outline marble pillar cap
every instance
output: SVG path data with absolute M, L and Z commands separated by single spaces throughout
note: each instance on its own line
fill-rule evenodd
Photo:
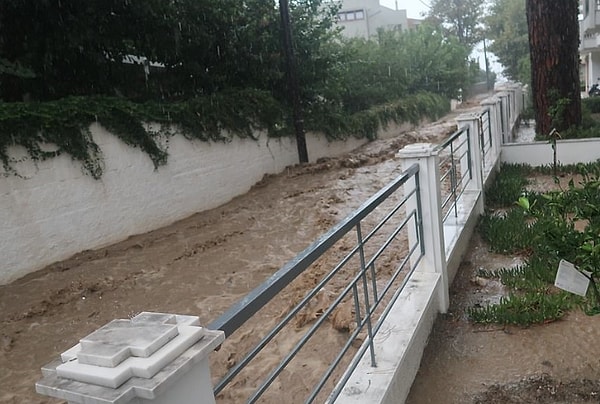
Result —
M 144 396 L 153 396 L 165 382 L 205 357 L 224 340 L 224 334 L 220 331 L 207 330 L 200 326 L 198 317 L 144 312 L 132 318 L 114 320 L 82 339 L 79 344 L 64 352 L 59 359 L 41 369 L 45 377 L 36 384 L 36 389 L 39 393 L 65 399 L 74 402 L 91 402 L 77 399 L 85 396 L 87 401 L 95 396 L 99 401 L 92 402 L 120 402 L 118 398 L 122 399 L 140 394 Z

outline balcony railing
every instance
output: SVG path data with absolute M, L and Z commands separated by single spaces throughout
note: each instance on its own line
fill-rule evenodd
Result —
M 457 131 L 444 142 L 438 146 L 440 158 L 439 163 L 441 196 L 442 196 L 441 207 L 444 221 L 451 215 L 458 216 L 457 204 L 460 197 L 466 189 L 468 182 L 472 180 L 472 154 L 469 128 L 463 127 Z
M 353 314 L 353 324 L 341 333 L 343 337 L 328 340 L 330 354 L 326 360 L 329 365 L 320 375 L 310 372 L 310 388 L 306 389 L 302 402 L 324 401 L 334 390 L 333 399 L 340 393 L 334 389 L 346 369 L 356 367 L 355 353 L 368 350 L 374 367 L 377 360 L 374 349 L 374 337 L 391 306 L 406 284 L 424 252 L 420 224 L 422 220 L 419 197 L 419 165 L 413 165 L 354 212 L 338 224 L 215 321 L 207 328 L 223 330 L 229 337 L 257 312 L 272 301 L 297 278 L 306 275 L 314 279 L 314 286 L 282 315 L 282 319 L 263 335 L 253 348 L 240 359 L 217 384 L 214 391 L 217 396 L 228 388 L 253 360 L 257 359 L 260 353 L 280 343 L 277 338 L 284 338 L 290 349 L 266 370 L 261 382 L 245 399 L 249 404 L 259 401 L 288 366 L 294 366 L 293 361 L 303 363 L 324 359 L 311 357 L 311 347 L 323 339 L 327 329 L 331 329 L 336 314 L 343 310 Z M 290 340 L 290 328 L 297 327 L 297 320 L 322 298 L 327 293 L 329 300 L 306 326 Z M 406 204 L 410 199 L 417 208 L 407 213 Z
M 250 403 L 281 397 L 278 389 L 289 380 L 290 375 L 303 375 L 302 392 L 295 392 L 294 400 L 305 402 L 335 402 L 339 394 L 346 394 L 345 385 L 353 382 L 354 373 L 364 371 L 365 360 L 371 368 L 377 366 L 379 345 L 385 338 L 376 338 L 395 302 L 411 300 L 411 292 L 405 293 L 407 283 L 419 284 L 419 276 L 429 276 L 432 293 L 438 294 L 437 303 L 423 308 L 423 313 L 447 309 L 449 304 L 448 288 L 451 281 L 450 264 L 457 265 L 457 260 L 449 258 L 460 256 L 470 235 L 462 234 L 467 222 L 478 215 L 485 181 L 499 160 L 500 148 L 504 136 L 510 133 L 522 106 L 515 101 L 521 99 L 520 88 L 508 87 L 477 113 L 459 117 L 460 128 L 440 145 L 418 144 L 406 146 L 399 154 L 405 168 L 403 173 L 236 304 L 207 328 L 224 330 L 228 338 L 240 333 L 249 319 L 266 309 L 267 315 L 261 318 L 272 318 L 274 312 L 279 312 L 277 319 L 260 335 L 253 335 L 253 347 L 236 360 L 216 385 L 214 393 L 221 402 L 227 402 L 230 391 L 239 391 L 241 382 L 245 395 L 243 401 Z M 311 288 L 297 288 L 298 296 L 290 302 L 281 300 L 286 290 L 302 279 L 310 280 Z M 352 320 L 336 327 L 336 318 L 343 312 Z M 253 375 L 258 382 L 243 386 L 250 373 L 257 373 L 257 367 L 261 375 Z M 315 349 L 323 345 L 326 339 L 327 350 Z M 415 377 L 412 368 L 405 377 Z M 257 360 L 260 366 L 248 366 Z M 241 402 L 237 396 L 229 402 Z M 452 234 L 450 243 L 445 237 Z

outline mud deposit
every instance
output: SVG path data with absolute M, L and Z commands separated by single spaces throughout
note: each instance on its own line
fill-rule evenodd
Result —
M 143 311 L 169 312 L 199 316 L 202 324 L 208 324 L 344 217 L 402 172 L 401 163 L 393 156 L 406 144 L 416 142 L 437 142 L 456 128 L 451 120 L 440 122 L 422 130 L 398 134 L 395 138 L 373 142 L 343 158 L 327 159 L 311 164 L 289 168 L 280 175 L 266 177 L 247 193 L 216 209 L 199 213 L 171 225 L 98 250 L 85 251 L 65 261 L 57 263 L 0 288 L 0 403 L 56 403 L 61 401 L 36 395 L 33 384 L 41 377 L 40 368 L 93 331 L 115 318 L 127 318 Z M 265 327 L 280 319 L 282 311 L 314 284 L 319 268 L 301 277 L 288 288 L 276 304 L 261 311 L 252 322 L 233 335 L 211 359 L 214 378 L 222 376 L 255 342 Z M 283 374 L 279 385 L 273 385 L 273 402 L 281 403 L 282 391 L 289 397 L 299 396 L 295 392 L 306 390 L 305 376 L 312 374 L 312 370 L 327 366 L 328 349 L 326 343 L 309 347 L 322 359 L 301 364 L 303 371 Z M 266 355 L 235 383 L 232 389 L 220 397 L 220 402 L 240 403 L 251 387 L 256 387 L 266 365 L 279 361 L 280 352 L 274 352 L 272 356 Z M 342 305 L 319 340 L 335 340 L 348 330 L 353 317 Z M 332 297 L 324 293 L 316 298 L 315 304 L 298 317 L 289 337 L 319 316 L 319 311 Z M 292 339 L 272 343 L 273 350 L 285 352 Z
M 579 311 L 570 312 L 560 321 L 526 328 L 474 325 L 468 322 L 465 314 L 467 307 L 479 304 L 483 305 L 495 302 L 506 292 L 498 281 L 476 277 L 479 269 L 492 270 L 521 264 L 521 258 L 490 253 L 487 246 L 476 233 L 471 242 L 471 246 L 458 271 L 451 289 L 451 306 L 447 314 L 439 316 L 435 324 L 417 376 L 406 404 L 445 403 L 509 404 L 516 403 L 600 403 L 600 347 L 596 342 L 600 337 L 600 316 L 590 317 Z M 551 176 L 536 175 L 530 178 L 530 188 L 539 191 L 547 190 L 556 186 Z M 559 181 L 564 188 L 570 177 L 562 177 Z
M 290 168 L 280 175 L 267 177 L 247 193 L 216 209 L 200 213 L 161 229 L 134 237 L 106 248 L 84 252 L 0 288 L 0 403 L 62 403 L 35 394 L 34 385 L 41 376 L 40 368 L 85 336 L 113 319 L 130 317 L 144 310 L 197 315 L 202 324 L 208 324 L 233 304 L 400 173 L 402 168 L 393 155 L 405 144 L 415 142 L 437 142 L 453 129 L 453 121 L 443 121 L 427 128 L 372 143 L 346 157 Z M 577 381 L 597 379 L 600 349 L 597 343 L 600 320 L 575 313 L 558 323 L 527 329 L 476 328 L 467 323 L 462 314 L 467 304 L 499 295 L 499 285 L 472 282 L 472 274 L 479 265 L 504 265 L 504 258 L 487 255 L 487 249 L 477 241 L 454 282 L 452 310 L 437 322 L 424 362 L 410 399 L 410 403 L 497 402 L 553 402 L 549 401 L 495 401 L 478 395 L 488 392 L 496 397 L 518 390 L 522 380 L 543 380 L 540 386 L 553 385 L 581 386 Z M 214 378 L 222 376 L 256 340 L 265 327 L 279 319 L 283 311 L 314 283 L 313 272 L 295 281 L 274 306 L 267 308 L 211 356 Z M 273 387 L 271 397 L 261 402 L 295 403 L 310 384 L 310 376 L 324 370 L 330 353 L 327 344 L 309 346 L 317 359 L 299 364 L 299 371 L 287 371 Z M 251 367 L 218 402 L 239 404 L 264 373 L 264 368 L 278 361 L 278 356 L 268 354 Z M 319 337 L 321 341 L 335 341 L 344 336 L 352 320 L 342 308 Z M 324 292 L 308 311 L 299 316 L 288 337 L 319 315 L 320 306 L 332 298 Z M 275 351 L 285 352 L 291 341 L 284 339 L 272 344 Z

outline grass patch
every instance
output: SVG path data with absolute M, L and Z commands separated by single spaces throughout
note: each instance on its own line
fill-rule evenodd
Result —
M 501 298 L 499 303 L 491 305 L 479 307 L 473 307 L 468 309 L 468 316 L 474 322 L 483 324 L 526 325 L 552 322 L 558 320 L 564 315 L 565 311 L 570 309 L 573 305 L 572 299 L 566 292 L 552 293 L 536 292 L 538 293 L 512 294 Z
M 491 208 L 498 207 L 509 206 L 513 204 L 524 191 L 524 189 L 528 182 L 526 175 L 532 171 L 531 167 L 526 165 L 510 164 L 503 164 L 492 186 L 486 190 L 485 195 L 486 205 Z
M 468 316 L 473 322 L 487 324 L 494 323 L 526 326 L 531 324 L 551 322 L 561 318 L 568 310 L 579 307 L 589 314 L 597 314 L 600 310 L 600 294 L 596 293 L 596 280 L 600 278 L 600 163 L 582 164 L 560 168 L 560 175 L 576 173 L 582 176 L 582 181 L 577 185 L 572 180 L 566 188 L 541 194 L 526 192 L 526 175 L 531 169 L 518 166 L 504 166 L 487 195 L 494 195 L 487 204 L 499 209 L 495 210 L 488 209 L 481 219 L 479 229 L 482 236 L 489 244 L 491 250 L 497 253 L 523 255 L 526 264 L 512 268 L 504 268 L 492 271 L 480 270 L 478 276 L 498 279 L 509 291 L 508 295 L 501 298 L 500 303 L 468 308 Z M 562 258 L 574 263 L 578 269 L 591 272 L 592 281 L 586 297 L 582 297 L 559 290 L 553 286 L 558 264 Z

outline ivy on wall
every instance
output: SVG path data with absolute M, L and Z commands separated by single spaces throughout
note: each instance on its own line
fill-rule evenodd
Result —
M 156 168 L 167 163 L 168 151 L 161 145 L 160 138 L 173 136 L 177 132 L 189 139 L 228 142 L 234 136 L 255 138 L 256 130 L 264 130 L 271 136 L 283 136 L 291 134 L 288 111 L 267 92 L 247 89 L 221 93 L 180 102 L 159 103 L 155 102 L 137 103 L 125 99 L 113 97 L 68 97 L 55 101 L 35 103 L 0 103 L 0 159 L 6 174 L 17 174 L 9 154 L 11 146 L 23 146 L 34 161 L 38 161 L 65 154 L 80 162 L 84 171 L 96 179 L 102 177 L 103 167 L 102 152 L 91 135 L 90 124 L 97 122 L 130 146 L 138 147 L 148 155 Z M 372 108 L 349 116 L 343 113 L 341 108 L 317 108 L 307 113 L 306 130 L 325 133 L 329 138 L 339 139 L 351 135 L 375 140 L 379 127 L 394 123 L 409 122 L 416 123 L 425 117 L 436 119 L 449 109 L 449 101 L 438 95 L 426 93 L 412 95 L 401 100 Z M 159 130 L 152 129 L 145 122 L 158 123 Z M 54 145 L 50 152 L 47 145 Z
M 227 93 L 175 103 L 158 103 L 154 102 L 138 103 L 116 97 L 69 97 L 54 101 L 35 103 L 0 103 L 0 159 L 6 173 L 18 174 L 14 169 L 9 152 L 10 146 L 23 146 L 33 160 L 43 160 L 66 153 L 81 163 L 84 171 L 97 180 L 103 173 L 102 155 L 90 132 L 90 124 L 97 122 L 130 146 L 140 148 L 150 157 L 156 168 L 167 162 L 167 152 L 158 142 L 160 136 L 172 136 L 177 128 L 187 139 L 198 139 L 206 141 L 229 141 L 234 134 L 241 137 L 252 137 L 255 130 L 265 129 L 270 132 L 276 131 L 276 122 L 283 118 L 283 111 L 270 95 L 260 91 L 244 90 L 234 93 Z M 143 122 L 156 122 L 162 128 L 157 131 L 148 128 Z M 46 151 L 45 145 L 56 145 L 52 151 Z

